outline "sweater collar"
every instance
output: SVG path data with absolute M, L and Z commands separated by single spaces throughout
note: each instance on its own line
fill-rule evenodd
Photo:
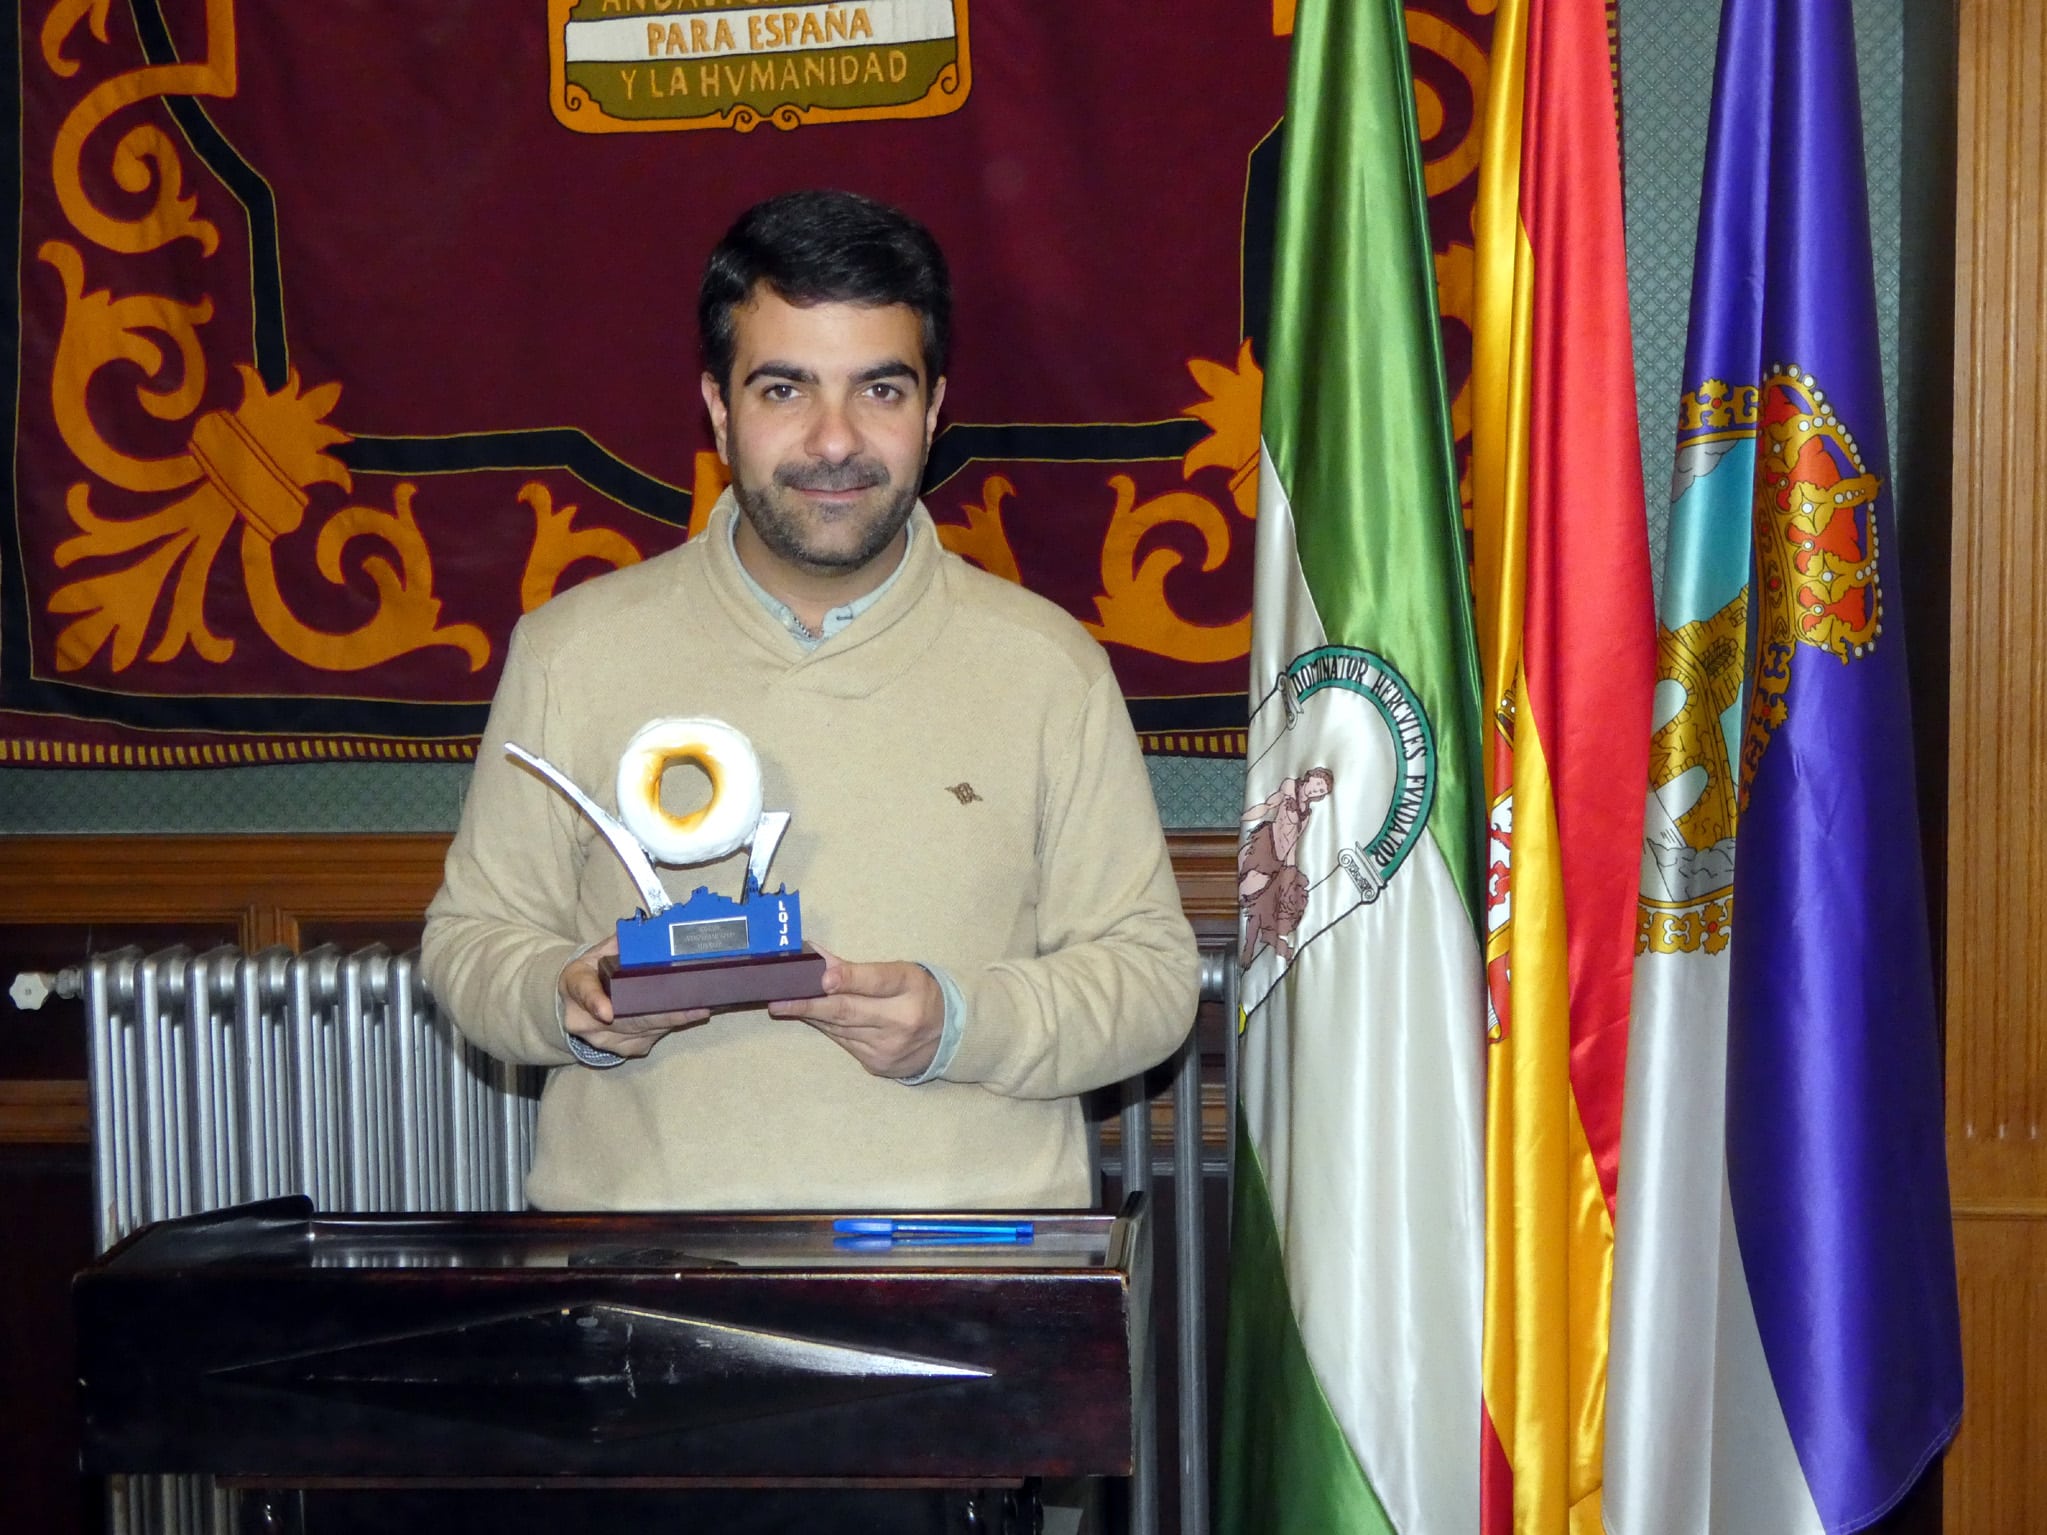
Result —
M 791 607 L 761 585 L 739 556 L 736 544 L 737 515 L 724 521 L 725 532 L 742 579 L 761 606 L 780 622 L 805 650 L 815 649 L 818 644 L 840 632 L 862 614 L 877 605 L 900 577 L 909 559 L 909 547 L 919 535 L 915 520 L 908 523 L 906 544 L 890 574 L 881 584 L 849 602 L 826 610 L 818 633 L 809 631 Z
M 815 673 L 810 682 L 831 692 L 864 693 L 915 657 L 931 642 L 944 618 L 938 590 L 940 572 L 947 557 L 927 510 L 920 501 L 912 511 L 907 547 L 896 570 L 854 621 L 807 649 L 757 598 L 757 584 L 738 560 L 733 541 L 733 520 L 740 514 L 728 486 L 715 505 L 705 527 L 692 543 L 702 546 L 701 568 L 715 598 L 721 619 L 785 667 Z

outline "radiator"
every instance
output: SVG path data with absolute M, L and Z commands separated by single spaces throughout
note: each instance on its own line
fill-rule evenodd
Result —
M 417 958 L 372 947 L 347 956 L 325 946 L 308 952 L 171 949 L 145 957 L 132 948 L 92 958 L 85 976 L 97 1232 L 102 1251 L 145 1223 L 288 1193 L 304 1193 L 330 1212 L 520 1209 L 542 1072 L 497 1062 L 474 1048 L 441 1019 L 418 979 Z
M 329 1212 L 511 1210 L 521 1208 L 543 1069 L 509 1066 L 479 1052 L 441 1018 L 418 976 L 416 952 L 395 956 L 379 945 L 346 955 L 329 945 L 308 952 L 170 949 L 146 956 L 132 947 L 92 957 L 84 972 L 97 1241 L 103 1251 L 148 1222 L 298 1192 Z M 1174 1145 L 1163 1159 L 1151 1154 L 1152 1101 L 1144 1078 L 1131 1078 L 1119 1090 L 1120 1147 L 1107 1164 L 1128 1190 L 1151 1189 L 1155 1172 L 1173 1176 L 1177 1240 L 1156 1271 L 1176 1296 L 1180 1522 L 1182 1535 L 1206 1535 L 1207 1499 L 1203 1174 L 1198 1041 L 1191 1036 L 1163 1071 L 1174 1105 Z M 114 1535 L 230 1535 L 228 1500 L 200 1477 L 110 1477 L 110 1529 Z M 1130 1525 L 1132 1535 L 1153 1535 L 1159 1525 L 1156 1409 L 1148 1401 L 1139 1415 Z M 1203 954 L 1202 992 L 1234 1020 L 1238 978 L 1233 953 L 1216 948 Z M 1234 1116 L 1235 1028 L 1226 1027 L 1227 1109 Z
M 416 954 L 394 956 L 380 946 L 345 955 L 329 945 L 309 952 L 169 949 L 146 957 L 134 947 L 92 957 L 85 972 L 97 1241 L 102 1252 L 145 1223 L 300 1191 L 329 1212 L 510 1210 L 521 1208 L 542 1072 L 508 1065 L 480 1053 L 439 1016 L 418 978 Z M 116 1535 L 227 1535 L 232 1527 L 227 1499 L 201 1477 L 109 1477 L 109 1528 Z

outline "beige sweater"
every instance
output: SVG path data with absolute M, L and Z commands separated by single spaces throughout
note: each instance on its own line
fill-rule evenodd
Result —
M 806 653 L 748 591 L 726 535 L 727 496 L 706 534 L 662 556 L 585 583 L 524 618 L 515 632 L 424 942 L 425 979 L 464 1033 L 501 1058 L 550 1065 L 528 1197 L 541 1208 L 1048 1208 L 1089 1203 L 1088 1159 L 1076 1094 L 1147 1068 L 1173 1050 L 1193 1019 L 1198 965 L 1128 716 L 1101 648 L 1058 608 L 943 551 L 922 507 L 901 578 L 848 628 Z M 766 807 L 794 813 L 767 882 L 801 891 L 807 939 L 853 960 L 917 960 L 946 967 L 965 998 L 964 1036 L 944 1080 L 913 1086 L 873 1076 L 810 1026 L 746 1010 L 664 1038 L 650 1056 L 605 1071 L 574 1064 L 556 1024 L 556 980 L 570 956 L 635 908 L 634 889 L 614 855 L 572 806 L 501 754 L 508 739 L 546 757 L 610 810 L 620 748 L 649 718 L 716 716 L 748 734 L 762 761 Z M 679 898 L 700 884 L 736 896 L 745 859 L 739 853 L 715 866 L 662 872 Z

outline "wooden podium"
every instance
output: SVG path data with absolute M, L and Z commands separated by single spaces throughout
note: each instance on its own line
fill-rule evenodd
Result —
M 1032 1221 L 1029 1244 L 853 1249 L 826 1215 L 318 1215 L 299 1197 L 156 1224 L 136 1233 L 79 1275 L 74 1286 L 87 1471 L 95 1473 L 207 1473 L 238 1492 L 245 1527 L 321 1534 L 414 1528 L 571 1529 L 1033 1531 L 1035 1478 L 1129 1475 L 1148 1324 L 1148 1250 L 1141 1195 L 1117 1214 L 954 1216 Z

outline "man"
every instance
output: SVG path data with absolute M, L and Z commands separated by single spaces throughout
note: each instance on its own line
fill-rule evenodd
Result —
M 710 259 L 700 293 L 704 400 L 733 483 L 700 536 L 677 550 L 581 585 L 523 619 L 515 633 L 423 949 L 426 979 L 464 1032 L 500 1057 L 550 1065 L 528 1197 L 551 1208 L 1061 1207 L 1090 1202 L 1086 1144 L 1075 1095 L 1149 1067 L 1182 1039 L 1194 1013 L 1197 967 L 1139 753 L 1105 655 L 1076 623 L 1052 605 L 947 554 L 916 494 L 944 395 L 950 295 L 943 257 L 927 231 L 895 211 L 842 192 L 776 198 L 743 214 Z M 756 1011 L 618 1018 L 596 977 L 605 937 L 636 902 L 624 869 L 570 805 L 502 755 L 508 740 L 548 758 L 608 807 L 619 750 L 640 725 L 661 716 L 718 717 L 749 735 L 761 759 L 768 805 L 794 814 L 768 881 L 802 891 L 807 938 L 830 955 L 820 996 Z M 740 889 L 745 853 L 672 877 L 670 889 Z

